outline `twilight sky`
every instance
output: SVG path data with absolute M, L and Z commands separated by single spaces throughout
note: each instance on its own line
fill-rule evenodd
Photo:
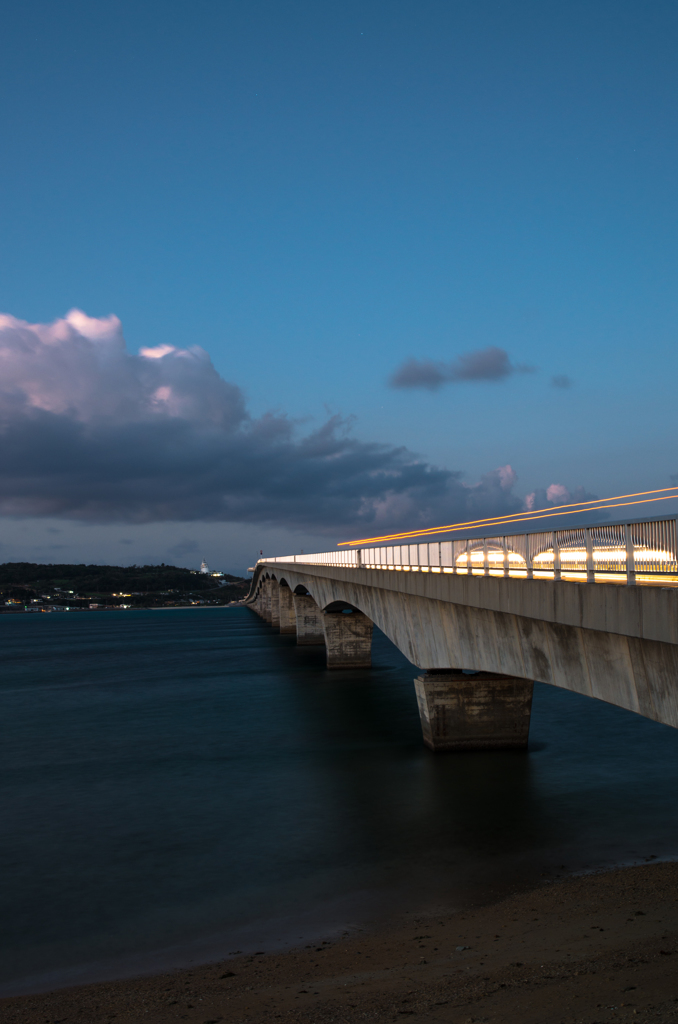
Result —
M 269 553 L 328 547 L 351 536 L 520 509 L 525 503 L 557 503 L 576 493 L 606 495 L 669 485 L 677 471 L 676 424 L 678 7 L 672 2 L 508 0 L 364 0 L 360 3 L 260 0 L 26 3 L 6 8 L 2 17 L 0 207 L 0 560 L 209 563 L 240 573 L 262 547 Z

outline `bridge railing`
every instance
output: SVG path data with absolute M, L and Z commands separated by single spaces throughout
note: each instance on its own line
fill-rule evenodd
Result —
M 373 546 L 317 553 L 261 558 L 260 562 L 286 562 L 371 569 L 550 579 L 565 579 L 575 581 L 678 586 L 678 550 L 676 517 L 667 518 L 576 527 L 559 530 L 408 544 Z

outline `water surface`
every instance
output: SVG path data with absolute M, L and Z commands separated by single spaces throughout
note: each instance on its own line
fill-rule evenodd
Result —
M 537 684 L 529 752 L 432 754 L 422 744 L 412 680 L 417 670 L 376 630 L 372 671 L 326 672 L 323 648 L 297 648 L 293 637 L 279 636 L 246 608 L 220 609 L 0 616 L 3 671 L 0 683 L 0 765 L 1 991 L 7 993 L 215 958 L 236 949 L 267 949 L 372 921 L 387 911 L 451 905 L 569 871 L 678 854 L 678 732 L 594 700 Z

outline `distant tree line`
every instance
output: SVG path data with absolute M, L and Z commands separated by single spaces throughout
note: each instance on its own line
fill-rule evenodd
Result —
M 76 564 L 49 564 L 18 562 L 0 563 L 0 591 L 5 598 L 28 599 L 44 593 L 57 601 L 60 592 L 73 601 L 78 594 L 85 598 L 108 597 L 114 594 L 130 594 L 147 600 L 135 600 L 132 604 L 172 603 L 172 599 L 190 598 L 192 594 L 201 599 L 221 604 L 244 597 L 249 587 L 249 580 L 226 574 L 219 578 L 170 565 L 119 566 Z M 161 596 L 166 596 L 166 601 L 158 600 Z

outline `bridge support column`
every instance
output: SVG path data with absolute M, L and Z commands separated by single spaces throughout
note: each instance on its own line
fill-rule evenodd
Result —
M 322 612 L 311 596 L 294 594 L 293 598 L 296 623 L 297 645 L 320 645 L 325 643 L 322 621 Z
M 270 581 L 271 590 L 270 591 L 270 613 L 271 615 L 270 622 L 273 628 L 279 629 L 280 623 L 280 601 L 279 597 L 281 589 L 276 579 Z
M 293 596 L 289 586 L 280 586 L 278 595 L 279 599 L 279 622 L 281 634 L 295 634 L 297 629 Z
M 415 684 L 424 741 L 432 750 L 458 750 L 523 749 L 527 746 L 530 722 L 533 681 L 485 672 L 468 675 L 456 670 L 429 670 L 415 680 Z
M 266 621 L 270 623 L 271 619 L 271 592 L 272 582 L 270 579 L 266 579 L 263 584 L 261 592 L 261 617 Z
M 361 612 L 353 610 L 349 612 L 339 611 L 324 612 L 322 617 L 327 655 L 327 669 L 360 668 L 371 668 L 371 649 L 373 622 Z

